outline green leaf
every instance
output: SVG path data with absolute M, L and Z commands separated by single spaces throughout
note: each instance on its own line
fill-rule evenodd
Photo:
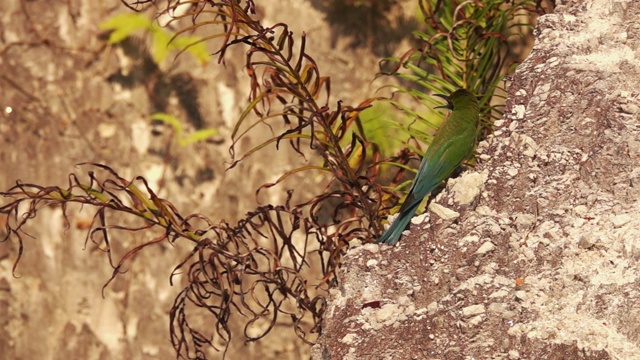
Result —
M 183 126 L 179 119 L 170 114 L 162 113 L 155 113 L 150 116 L 151 120 L 160 121 L 170 126 L 174 129 L 175 135 L 177 139 L 180 146 L 185 146 L 205 140 L 217 134 L 219 130 L 212 128 L 198 130 L 190 134 L 183 136 Z
M 162 62 L 169 54 L 170 49 L 169 47 L 169 43 L 171 36 L 161 29 L 157 28 L 152 31 L 153 37 L 151 51 L 153 57 L 156 63 Z
M 193 36 L 187 36 L 184 35 L 172 38 L 173 39 L 170 43 L 172 47 L 182 52 L 186 52 L 192 55 L 202 64 L 206 64 L 211 59 L 210 52 L 207 50 L 205 41 L 207 40 L 199 37 Z
M 159 63 L 168 57 L 170 50 L 176 50 L 183 52 L 187 52 L 194 56 L 202 65 L 210 61 L 210 55 L 205 44 L 205 39 L 195 36 L 182 35 L 183 31 L 176 34 L 167 31 L 143 14 L 123 14 L 115 16 L 100 24 L 99 27 L 105 30 L 112 30 L 107 43 L 112 44 L 118 43 L 131 36 L 135 31 L 144 30 L 148 31 L 152 36 L 152 43 L 150 51 L 155 62 Z
M 207 129 L 204 129 L 196 131 L 186 136 L 179 139 L 179 144 L 182 146 L 186 146 L 190 144 L 198 142 L 203 141 L 219 133 L 217 130 L 218 129 L 211 128 Z
M 151 20 L 142 14 L 126 14 L 117 15 L 107 20 L 99 25 L 100 28 L 106 30 L 113 30 L 108 40 L 108 44 L 113 44 L 118 43 L 130 36 L 137 30 L 150 29 L 152 25 Z
M 176 136 L 181 137 L 183 130 L 182 123 L 175 117 L 169 114 L 163 113 L 155 113 L 150 116 L 151 121 L 152 120 L 161 121 L 168 125 L 170 125 L 174 130 L 176 134 Z

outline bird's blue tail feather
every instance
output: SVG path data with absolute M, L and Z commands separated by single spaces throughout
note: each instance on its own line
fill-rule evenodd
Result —
M 400 214 L 380 238 L 377 243 L 385 243 L 389 245 L 395 245 L 398 241 L 402 233 L 414 215 L 420 203 L 420 200 L 413 205 L 401 211 Z

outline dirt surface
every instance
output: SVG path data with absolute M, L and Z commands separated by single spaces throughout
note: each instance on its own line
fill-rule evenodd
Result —
M 640 359 L 640 251 L 640 187 L 640 93 L 637 86 L 640 79 L 640 26 L 640 1 L 594 1 L 566 2 L 553 13 L 539 19 L 534 50 L 517 71 L 509 92 L 506 115 L 497 125 L 497 131 L 479 146 L 479 164 L 474 170 L 448 182 L 447 189 L 434 200 L 427 215 L 417 217 L 410 234 L 401 239 L 398 247 L 366 245 L 351 249 L 342 272 L 342 285 L 333 291 L 324 334 L 311 352 L 314 359 Z
M 213 141 L 180 147 L 167 129 L 157 136 L 148 118 L 154 109 L 151 79 L 128 89 L 112 81 L 114 74 L 131 72 L 140 59 L 129 58 L 121 48 L 105 45 L 98 25 L 115 14 L 128 12 L 119 2 L 79 0 L 53 1 L 0 1 L 0 168 L 0 188 L 6 190 L 18 180 L 44 185 L 66 185 L 69 173 L 75 172 L 86 182 L 88 166 L 75 167 L 80 162 L 106 163 L 126 179 L 143 175 L 160 196 L 168 199 L 184 214 L 200 212 L 214 221 L 234 222 L 256 206 L 255 190 L 264 183 L 273 181 L 285 171 L 305 161 L 291 152 L 263 151 L 259 156 L 227 172 L 231 129 L 246 103 L 248 80 L 243 69 L 245 53 L 241 47 L 231 51 L 224 66 L 213 61 L 202 67 L 189 55 L 163 61 L 158 68 L 164 74 L 188 73 L 200 94 L 198 104 L 204 127 L 214 127 L 221 133 Z M 93 216 L 92 209 L 70 208 L 70 227 L 66 229 L 60 208 L 43 208 L 27 229 L 34 238 L 26 238 L 24 255 L 14 277 L 11 270 L 18 251 L 16 242 L 0 242 L 0 354 L 7 359 L 166 359 L 175 357 L 168 333 L 168 311 L 181 285 L 170 287 L 168 279 L 172 269 L 185 255 L 189 246 L 164 244 L 154 247 L 132 260 L 128 273 L 117 278 L 100 296 L 102 287 L 113 271 L 102 252 L 89 245 L 83 250 L 87 227 Z M 297 35 L 307 31 L 307 48 L 326 75 L 331 75 L 333 100 L 353 104 L 373 95 L 370 82 L 377 69 L 378 55 L 362 46 L 353 48 L 354 37 L 331 30 L 329 13 L 335 9 L 319 2 L 285 1 L 258 2 L 259 17 L 267 24 L 285 21 Z M 236 336 L 226 358 L 300 359 L 308 356 L 309 346 L 300 341 L 287 326 L 278 326 L 273 336 L 258 343 L 245 345 L 241 336 Z M 117 255 L 149 238 L 142 234 L 119 233 L 112 244 Z M 269 129 L 252 134 L 239 148 L 243 152 L 270 136 Z M 282 203 L 287 185 L 264 194 L 260 202 Z M 189 118 L 174 94 L 168 100 L 167 111 L 183 119 Z M 320 180 L 309 177 L 295 180 L 312 189 Z M 393 41 L 364 37 L 372 41 L 395 45 Z M 194 131 L 195 125 L 185 120 L 185 131 Z M 368 30 L 353 26 L 353 30 L 366 34 Z M 222 355 L 212 352 L 211 359 Z

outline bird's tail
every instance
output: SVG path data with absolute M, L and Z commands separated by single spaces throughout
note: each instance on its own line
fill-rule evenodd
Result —
M 389 245 L 395 245 L 398 241 L 402 233 L 414 215 L 420 203 L 420 200 L 413 205 L 407 208 L 400 211 L 400 214 L 380 238 L 377 242 L 380 243 L 385 243 Z

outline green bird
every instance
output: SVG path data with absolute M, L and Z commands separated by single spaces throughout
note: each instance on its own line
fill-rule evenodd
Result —
M 422 200 L 436 188 L 438 184 L 447 179 L 460 164 L 471 155 L 475 146 L 478 131 L 479 115 L 479 106 L 476 96 L 464 89 L 458 89 L 449 96 L 438 94 L 433 94 L 447 100 L 447 105 L 436 107 L 437 108 L 446 108 L 452 110 L 451 114 L 443 123 L 433 139 L 424 156 L 408 195 L 399 212 L 399 215 L 377 242 L 392 245 L 396 244 Z

